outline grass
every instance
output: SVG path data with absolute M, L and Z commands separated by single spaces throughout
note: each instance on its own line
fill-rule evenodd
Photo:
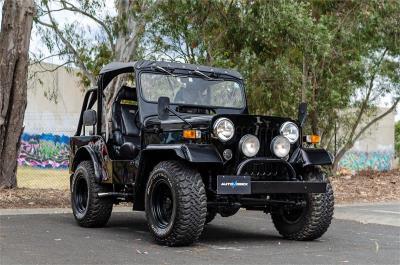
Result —
M 69 174 L 68 170 L 58 169 L 40 169 L 29 167 L 18 167 L 17 174 L 17 184 L 19 188 L 44 189 L 69 189 Z

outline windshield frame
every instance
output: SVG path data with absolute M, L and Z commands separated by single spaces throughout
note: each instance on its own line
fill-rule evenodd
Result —
M 218 110 L 223 109 L 230 110 L 243 111 L 247 109 L 247 101 L 244 84 L 242 80 L 240 79 L 229 76 L 225 77 L 221 77 L 215 78 L 215 80 L 228 81 L 236 82 L 239 86 L 242 97 L 243 102 L 243 106 L 241 107 L 216 106 L 212 105 L 189 104 L 185 103 L 170 102 L 170 105 L 175 106 L 185 106 L 197 108 L 205 108 Z M 152 74 L 157 75 L 170 76 L 166 73 L 164 73 L 147 70 L 144 70 L 137 73 L 136 85 L 139 89 L 140 98 L 146 103 L 151 104 L 158 104 L 158 102 L 149 100 L 143 95 L 143 88 L 141 82 L 141 78 L 142 74 Z M 188 77 L 201 79 L 208 80 L 196 74 L 189 73 L 187 74 L 182 73 L 176 74 L 171 73 L 170 77 L 171 76 L 178 77 Z M 213 81 L 211 78 L 209 81 Z

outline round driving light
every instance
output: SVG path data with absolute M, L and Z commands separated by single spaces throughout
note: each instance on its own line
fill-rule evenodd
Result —
M 220 118 L 215 121 L 213 128 L 214 135 L 218 137 L 218 139 L 224 142 L 228 141 L 233 138 L 234 134 L 234 125 L 231 120 L 230 120 L 227 118 Z
M 292 122 L 284 122 L 280 128 L 280 134 L 288 139 L 290 143 L 295 143 L 299 138 L 299 130 L 297 126 L 297 125 Z
M 223 156 L 225 160 L 229 160 L 232 159 L 233 154 L 231 149 L 225 149 L 223 152 Z
M 285 137 L 281 136 L 277 136 L 272 140 L 271 145 L 271 149 L 272 153 L 276 156 L 280 158 L 284 158 L 285 157 L 289 154 L 290 150 L 290 144 L 289 140 Z
M 245 134 L 241 139 L 239 143 L 239 147 L 243 154 L 247 157 L 251 157 L 255 156 L 258 152 L 260 148 L 260 143 L 258 139 L 258 138 L 253 135 L 249 134 Z

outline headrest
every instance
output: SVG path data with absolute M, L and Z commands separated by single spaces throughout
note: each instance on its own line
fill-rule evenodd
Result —
M 122 100 L 130 100 L 137 101 L 136 89 L 133 87 L 131 87 L 123 85 L 121 88 L 120 88 L 115 100 L 116 102 Z

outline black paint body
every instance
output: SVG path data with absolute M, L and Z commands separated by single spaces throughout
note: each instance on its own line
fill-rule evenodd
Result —
M 170 106 L 196 129 L 201 131 L 201 139 L 187 140 L 182 137 L 182 132 L 188 125 L 176 116 L 171 116 L 166 120 L 160 120 L 157 115 L 157 104 L 153 102 L 147 102 L 143 99 L 140 88 L 140 74 L 144 72 L 155 72 L 155 67 L 160 66 L 177 74 L 190 75 L 198 66 L 174 63 L 142 61 L 134 63 L 114 63 L 107 66 L 100 73 L 98 84 L 98 88 L 89 90 L 85 96 L 77 131 L 75 136 L 71 138 L 70 172 L 73 174 L 78 164 L 84 160 L 92 160 L 94 167 L 97 181 L 106 185 L 112 185 L 115 192 L 123 192 L 131 195 L 128 200 L 134 201 L 134 209 L 144 210 L 143 198 L 147 179 L 153 167 L 159 162 L 165 160 L 180 160 L 196 168 L 201 174 L 207 189 L 208 200 L 216 203 L 220 200 L 226 199 L 216 194 L 217 186 L 217 175 L 249 175 L 254 183 L 254 194 L 247 195 L 257 198 L 262 194 L 274 192 L 266 181 L 271 181 L 280 192 L 293 193 L 305 188 L 298 182 L 302 181 L 301 173 L 304 167 L 312 165 L 328 165 L 332 163 L 332 157 L 328 152 L 322 149 L 308 149 L 302 147 L 301 134 L 298 141 L 292 145 L 288 160 L 276 158 L 271 152 L 270 145 L 273 138 L 281 133 L 279 131 L 282 124 L 287 121 L 294 122 L 300 127 L 298 122 L 288 118 L 254 115 L 249 115 L 247 105 L 241 109 L 219 108 L 214 108 L 213 113 L 205 114 L 188 113 L 180 106 L 174 105 Z M 130 72 L 135 73 L 137 101 L 139 113 L 140 132 L 137 136 L 138 148 L 138 155 L 131 159 L 123 160 L 116 156 L 111 142 L 106 142 L 105 132 L 102 131 L 103 91 L 113 78 L 120 74 Z M 235 134 L 233 138 L 224 144 L 213 135 L 213 123 L 220 117 L 230 118 L 235 127 Z M 246 134 L 256 135 L 260 142 L 260 150 L 255 158 L 246 158 L 239 149 L 239 140 Z M 206 67 L 200 67 L 202 72 L 210 76 L 214 75 L 221 79 L 234 80 L 244 88 L 243 80 L 238 72 Z M 83 114 L 85 110 L 91 109 L 97 103 L 97 122 L 93 136 L 84 136 L 85 128 L 83 121 Z M 233 158 L 227 161 L 223 158 L 222 154 L 225 149 L 232 149 Z M 326 182 L 321 182 L 315 189 L 321 192 Z M 287 185 L 295 181 L 298 185 Z

